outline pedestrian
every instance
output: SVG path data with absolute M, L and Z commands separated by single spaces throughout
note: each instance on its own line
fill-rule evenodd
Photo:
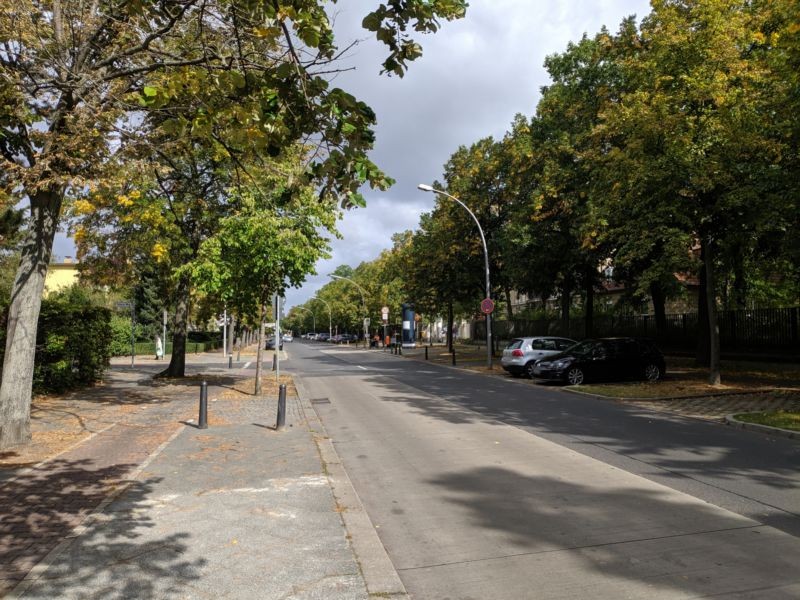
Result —
M 155 342 L 156 360 L 162 359 L 164 352 L 163 343 L 161 337 L 157 333 Z

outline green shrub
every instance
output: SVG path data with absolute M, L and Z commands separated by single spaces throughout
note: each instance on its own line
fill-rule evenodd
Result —
M 38 325 L 33 387 L 35 392 L 62 392 L 68 389 L 91 384 L 99 380 L 110 356 L 111 334 L 110 325 L 111 313 L 108 309 L 96 305 L 82 289 L 76 286 L 58 294 L 54 294 L 43 300 Z

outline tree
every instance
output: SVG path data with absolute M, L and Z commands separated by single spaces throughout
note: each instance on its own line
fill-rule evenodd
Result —
M 673 217 L 672 223 L 683 223 L 682 237 L 695 236 L 701 247 L 703 289 L 708 320 L 710 383 L 719 385 L 718 273 L 731 258 L 724 249 L 732 249 L 731 240 L 755 240 L 785 226 L 787 215 L 793 215 L 784 197 L 774 192 L 784 147 L 770 114 L 772 98 L 780 90 L 779 79 L 772 77 L 759 55 L 765 13 L 758 4 L 747 5 L 727 0 L 657 1 L 641 27 L 640 50 L 632 54 L 626 64 L 634 89 L 608 108 L 604 114 L 609 156 L 618 163 L 617 174 L 624 170 L 630 174 L 617 183 L 641 202 L 642 215 L 648 208 Z M 641 196 L 641 189 L 655 196 Z
M 315 263 L 321 258 L 327 257 L 328 241 L 322 232 L 334 230 L 336 213 L 331 205 L 319 202 L 313 188 L 308 186 L 287 196 L 287 183 L 271 175 L 258 179 L 258 190 L 253 186 L 241 191 L 240 211 L 222 220 L 218 232 L 202 243 L 195 263 L 186 267 L 200 291 L 211 294 L 225 301 L 237 314 L 251 316 L 254 309 L 258 311 L 259 331 L 263 333 L 266 309 L 273 294 L 283 295 L 286 288 L 299 286 L 308 274 L 313 272 Z M 261 392 L 261 352 L 264 344 L 263 335 L 259 335 L 255 390 L 256 395 Z
M 201 83 L 230 98 L 228 106 L 184 124 L 187 129 L 211 136 L 216 123 L 231 134 L 216 141 L 223 147 L 237 134 L 274 155 L 301 140 L 313 138 L 322 150 L 307 172 L 319 183 L 323 195 L 333 194 L 346 204 L 364 203 L 356 190 L 366 181 L 382 186 L 390 183 L 365 156 L 373 141 L 374 112 L 341 89 L 330 87 L 326 73 L 338 55 L 323 1 L 310 0 L 247 2 L 235 0 L 174 0 L 163 2 L 76 3 L 59 0 L 23 0 L 0 7 L 0 158 L 0 198 L 29 198 L 30 216 L 9 310 L 7 346 L 0 397 L 0 448 L 28 441 L 30 400 L 37 321 L 46 271 L 64 202 L 82 196 L 112 154 L 130 141 L 143 111 L 155 110 L 183 91 L 185 67 L 203 68 L 209 76 Z M 401 76 L 408 63 L 422 54 L 419 46 L 405 31 L 412 22 L 416 32 L 435 32 L 439 20 L 463 17 L 466 5 L 463 0 L 404 0 L 390 3 L 369 14 L 363 24 L 390 48 L 383 68 Z

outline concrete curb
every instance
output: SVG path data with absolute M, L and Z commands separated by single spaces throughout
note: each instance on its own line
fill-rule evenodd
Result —
M 736 414 L 729 414 L 724 417 L 724 421 L 727 425 L 746 430 L 754 431 L 770 435 L 790 438 L 800 440 L 800 432 L 759 424 L 745 422 L 736 419 Z M 747 414 L 745 413 L 737 413 L 740 414 Z
M 341 518 L 370 596 L 398 598 L 409 598 L 406 590 L 355 490 L 344 467 L 313 406 L 299 376 L 293 373 L 295 389 L 309 428 L 312 432 L 325 468 L 326 474 L 339 509 Z

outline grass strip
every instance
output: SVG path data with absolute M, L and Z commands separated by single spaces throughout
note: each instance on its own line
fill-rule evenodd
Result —
M 784 411 L 776 411 L 774 412 L 764 412 L 737 414 L 735 418 L 740 421 L 796 431 L 800 431 L 800 412 Z

